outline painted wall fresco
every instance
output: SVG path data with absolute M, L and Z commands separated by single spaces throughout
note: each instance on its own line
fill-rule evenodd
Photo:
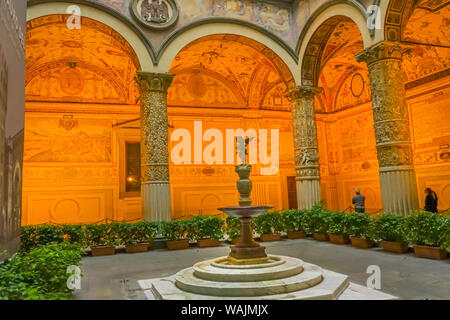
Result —
M 111 121 L 90 119 L 77 119 L 69 118 L 65 119 L 37 118 L 33 118 L 26 119 L 25 128 L 25 136 L 26 140 L 24 152 L 24 161 L 28 163 L 64 163 L 68 165 L 72 164 L 97 163 L 107 163 L 111 162 L 112 156 L 112 126 Z
M 68 15 L 50 15 L 30 21 L 27 25 L 26 96 L 28 101 L 60 101 L 77 102 L 135 104 L 138 97 L 134 82 L 135 71 L 139 68 L 139 62 L 129 43 L 115 31 L 100 23 L 84 17 L 81 22 L 81 29 L 68 29 L 66 23 Z
M 404 31 L 404 40 L 411 43 L 411 53 L 405 57 L 403 65 L 407 76 L 408 81 L 413 81 L 439 72 L 450 68 L 450 3 L 446 1 L 426 1 L 422 0 L 418 5 L 409 19 Z
M 305 0 L 289 2 L 268 2 L 257 0 L 176 0 L 179 7 L 180 15 L 178 21 L 175 26 L 165 31 L 154 32 L 144 28 L 141 29 L 149 35 L 152 43 L 156 48 L 160 47 L 164 40 L 172 32 L 198 20 L 217 17 L 224 18 L 228 18 L 240 20 L 254 24 L 265 29 L 273 34 L 283 41 L 293 49 L 295 49 L 300 33 L 313 13 L 322 5 L 333 0 Z M 132 0 L 89 0 L 107 5 L 119 12 L 127 18 L 132 19 L 129 9 L 129 5 Z M 361 0 L 360 2 L 365 6 L 372 4 L 374 0 Z
M 2 31 L 0 35 L 0 260 L 4 259 L 19 249 L 20 243 L 20 227 L 22 212 L 22 173 L 24 113 L 24 78 L 25 72 L 24 55 L 24 20 L 26 8 L 26 1 L 0 1 L 0 27 Z

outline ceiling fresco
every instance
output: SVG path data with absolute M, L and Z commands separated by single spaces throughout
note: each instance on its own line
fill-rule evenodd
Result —
M 411 43 L 411 54 L 404 56 L 404 67 L 408 81 L 413 81 L 450 68 L 450 1 L 438 0 L 431 1 L 429 0 L 421 0 L 418 4 L 414 11 L 410 17 L 404 31 L 404 41 Z
M 258 108 L 280 110 L 289 110 L 289 103 L 284 94 L 288 86 L 292 87 L 294 83 L 292 76 L 286 66 L 271 50 L 257 42 L 244 37 L 228 35 L 215 35 L 199 39 L 186 46 L 175 58 L 171 67 L 171 73 L 177 74 L 169 91 L 168 105 L 249 108 Z
M 275 35 L 281 40 L 293 49 L 295 49 L 300 35 L 308 20 L 315 11 L 323 5 L 334 0 L 283 0 L 275 1 L 253 0 L 176 0 L 179 10 L 179 17 L 177 23 L 171 28 L 167 30 L 156 31 L 141 27 L 142 31 L 147 34 L 152 43 L 155 48 L 159 48 L 164 41 L 175 31 L 203 19 L 226 18 L 240 20 L 262 28 Z M 134 21 L 134 19 L 130 11 L 130 5 L 135 0 L 85 0 L 91 2 L 99 3 L 110 7 L 114 10 L 119 12 L 128 19 Z M 373 4 L 374 0 L 358 0 L 364 7 Z
M 26 101 L 54 101 L 106 103 L 135 104 L 138 96 L 133 79 L 137 69 L 140 69 L 138 60 L 134 52 L 126 40 L 113 30 L 97 21 L 83 17 L 80 29 L 69 29 L 66 25 L 67 15 L 49 15 L 29 21 L 27 25 L 26 46 Z
M 323 88 L 323 92 L 317 97 L 317 112 L 334 112 L 352 106 L 369 101 L 370 99 L 370 92 L 367 68 L 365 64 L 356 62 L 355 54 L 363 50 L 363 42 L 357 25 L 351 21 L 347 20 L 342 20 L 332 31 L 324 47 L 321 59 L 321 73 L 319 77 L 318 85 Z

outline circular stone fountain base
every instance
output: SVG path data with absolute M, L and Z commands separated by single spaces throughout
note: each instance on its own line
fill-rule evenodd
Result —
M 148 280 L 143 286 L 148 288 L 156 299 L 173 300 L 230 300 L 239 299 L 246 300 L 261 299 L 265 300 L 280 299 L 336 299 L 350 284 L 347 276 L 323 270 L 318 266 L 306 263 L 296 258 L 281 256 L 268 256 L 267 260 L 262 263 L 254 264 L 243 264 L 237 265 L 229 262 L 229 256 L 197 263 L 193 267 L 182 270 L 173 276 L 167 278 Z

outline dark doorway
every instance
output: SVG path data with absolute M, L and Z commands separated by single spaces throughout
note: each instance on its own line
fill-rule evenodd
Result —
M 298 208 L 297 197 L 296 183 L 295 176 L 288 176 L 287 179 L 288 198 L 289 204 L 289 209 L 296 209 Z

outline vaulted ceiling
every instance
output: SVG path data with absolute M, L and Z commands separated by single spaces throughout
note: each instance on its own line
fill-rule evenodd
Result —
M 257 108 L 281 110 L 288 110 L 290 104 L 284 96 L 287 86 L 294 87 L 294 82 L 291 74 L 279 57 L 272 51 L 263 45 L 253 40 L 240 36 L 221 34 L 202 38 L 191 43 L 180 51 L 172 63 L 171 70 L 176 76 L 169 92 L 168 105 L 248 108 Z
M 118 33 L 102 23 L 88 18 L 82 17 L 80 29 L 68 29 L 67 24 L 68 15 L 49 15 L 32 20 L 27 23 L 26 46 L 26 101 L 56 101 L 79 102 L 135 104 L 138 96 L 133 80 L 136 72 L 140 67 L 136 54 L 126 40 Z
M 333 112 L 357 104 L 370 100 L 369 84 L 367 74 L 367 68 L 365 64 L 356 62 L 355 54 L 363 50 L 363 42 L 362 37 L 356 24 L 348 19 L 343 19 L 332 31 L 324 47 L 321 59 L 321 72 L 319 78 L 318 85 L 323 88 L 323 93 L 317 97 L 317 112 Z

